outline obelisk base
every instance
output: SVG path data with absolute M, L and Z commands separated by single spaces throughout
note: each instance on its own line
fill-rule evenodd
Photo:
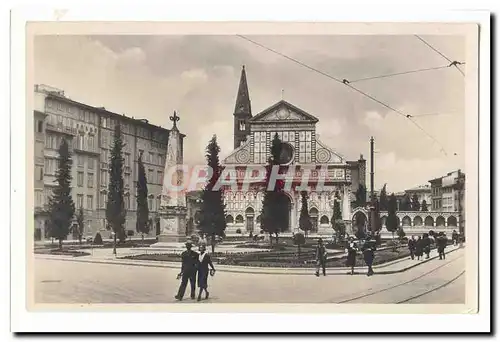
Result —
M 354 235 L 356 233 L 353 231 L 352 222 L 351 220 L 344 220 L 345 228 L 345 232 L 350 236 Z
M 178 242 L 184 242 L 188 240 L 186 233 L 186 224 L 187 208 L 183 207 L 167 207 L 161 209 L 159 213 L 160 217 L 160 225 L 161 233 L 158 237 L 158 243 L 151 245 L 151 247 L 160 247 L 166 243 Z

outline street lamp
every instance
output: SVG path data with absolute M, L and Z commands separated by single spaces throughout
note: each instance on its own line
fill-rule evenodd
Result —
M 111 233 L 111 235 L 113 239 L 113 255 L 115 255 L 115 257 L 117 253 L 116 252 L 116 234 L 113 230 Z

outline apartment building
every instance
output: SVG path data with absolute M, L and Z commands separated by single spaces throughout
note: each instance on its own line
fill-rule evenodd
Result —
M 135 232 L 136 212 L 136 187 L 138 171 L 138 157 L 142 153 L 147 175 L 149 196 L 148 201 L 151 218 L 156 223 L 159 208 L 167 143 L 169 130 L 152 124 L 143 119 L 137 119 L 108 111 L 103 107 L 95 107 L 73 100 L 66 96 L 62 90 L 43 85 L 35 85 L 34 127 L 35 134 L 35 239 L 48 239 L 48 200 L 55 185 L 55 173 L 57 169 L 58 149 L 63 138 L 69 143 L 73 161 L 72 176 L 72 194 L 77 210 L 83 207 L 85 221 L 84 236 L 94 236 L 100 230 L 105 238 L 110 235 L 107 226 L 105 212 L 109 180 L 109 166 L 115 124 L 120 124 L 125 145 L 123 149 L 124 167 L 123 173 L 125 206 L 127 211 L 126 226 L 127 231 Z M 157 232 L 154 228 L 150 235 L 155 236 Z

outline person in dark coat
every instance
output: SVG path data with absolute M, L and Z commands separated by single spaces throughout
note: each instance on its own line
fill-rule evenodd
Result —
M 370 276 L 374 274 L 372 267 L 374 259 L 376 247 L 375 241 L 373 240 L 372 240 L 371 236 L 367 236 L 367 237 L 364 244 L 363 245 L 362 250 L 365 262 L 368 267 L 367 277 L 368 276 Z
M 350 236 L 349 241 L 346 250 L 347 256 L 346 265 L 351 268 L 351 275 L 355 274 L 354 273 L 354 269 L 356 261 L 357 251 L 358 253 L 358 247 L 356 243 L 354 242 L 354 238 Z
M 423 237 L 422 241 L 423 247 L 423 251 L 426 255 L 426 259 L 429 259 L 431 246 L 432 242 L 428 234 L 424 234 Z
M 439 255 L 439 259 L 441 260 L 445 259 L 445 250 L 447 243 L 447 239 L 446 235 L 442 232 L 440 232 L 436 240 L 437 250 Z
M 185 292 L 188 281 L 189 281 L 191 290 L 190 295 L 191 295 L 191 299 L 195 299 L 196 281 L 196 277 L 198 262 L 198 253 L 192 251 L 192 242 L 185 242 L 186 249 L 181 255 L 181 272 L 178 274 L 177 279 L 181 279 L 181 283 L 179 287 L 177 295 L 176 294 L 175 299 L 182 300 Z
M 198 297 L 196 301 L 201 301 L 202 292 L 205 291 L 205 299 L 209 299 L 208 284 L 208 277 L 209 273 L 212 277 L 215 273 L 215 269 L 211 260 L 210 255 L 206 251 L 206 244 L 201 244 L 199 248 L 198 276 L 198 287 L 200 288 Z M 208 269 L 210 265 L 210 270 Z
M 421 237 L 419 235 L 418 237 L 415 244 L 415 255 L 417 256 L 417 260 L 420 260 L 421 257 L 423 257 L 423 241 Z
M 417 241 L 416 241 L 414 236 L 412 236 L 411 239 L 408 240 L 408 247 L 410 254 L 411 259 L 414 260 L 416 249 L 416 247 Z
M 452 235 L 452 240 L 455 247 L 458 243 L 459 236 L 457 232 L 455 231 L 457 230 L 453 230 Z
M 325 271 L 326 266 L 327 254 L 326 249 L 323 244 L 323 242 L 321 238 L 318 239 L 318 244 L 316 250 L 316 266 L 317 264 L 315 276 L 319 277 L 319 272 L 322 267 L 323 275 L 326 276 L 326 269 Z

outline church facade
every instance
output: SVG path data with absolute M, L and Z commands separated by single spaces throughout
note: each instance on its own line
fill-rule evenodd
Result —
M 310 233 L 331 236 L 333 232 L 331 221 L 335 201 L 339 201 L 341 205 L 342 217 L 349 229 L 351 222 L 351 203 L 354 198 L 354 194 L 360 185 L 365 186 L 366 162 L 361 155 L 359 160 L 350 161 L 320 140 L 316 130 L 319 121 L 316 117 L 286 101 L 281 100 L 254 116 L 252 113 L 245 68 L 243 67 L 233 116 L 234 122 L 234 149 L 222 162 L 225 168 L 229 167 L 235 170 L 239 186 L 249 179 L 248 172 L 255 172 L 254 168 L 265 166 L 270 156 L 270 149 L 273 138 L 277 133 L 282 143 L 282 150 L 280 163 L 286 170 L 286 181 L 292 185 L 286 191 L 289 208 L 288 228 L 285 234 L 299 231 L 299 221 L 301 205 L 301 186 L 308 185 L 308 206 L 313 228 Z M 260 215 L 265 186 L 263 180 L 249 181 L 252 183 L 236 188 L 227 186 L 224 190 L 226 209 L 227 234 L 240 234 L 260 233 Z

